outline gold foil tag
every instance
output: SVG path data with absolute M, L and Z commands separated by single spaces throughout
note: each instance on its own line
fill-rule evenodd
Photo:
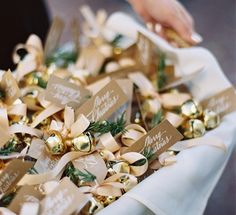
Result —
M 20 213 L 21 206 L 26 202 L 38 202 L 43 198 L 43 194 L 33 186 L 26 185 L 22 187 L 16 195 L 10 204 L 8 208 L 12 211 L 18 214 Z
M 155 158 L 164 152 L 178 141 L 182 139 L 183 137 L 181 133 L 175 128 L 174 128 L 168 120 L 164 120 L 137 141 L 134 144 L 124 151 L 124 153 L 131 152 L 135 152 L 144 153 L 146 149 L 147 150 L 152 153 L 155 154 Z
M 90 97 L 91 94 L 90 91 L 82 87 L 69 82 L 69 81 L 59 78 L 53 75 L 52 75 L 49 80 L 45 94 L 45 99 L 51 102 L 57 106 L 60 107 L 64 107 L 67 105 L 75 109 L 77 108 Z
M 94 122 L 107 119 L 119 108 L 129 100 L 123 91 L 116 82 L 117 81 L 112 81 L 103 88 L 96 94 L 82 105 L 81 107 L 77 109 L 76 114 L 83 114 L 88 118 L 90 122 Z
M 5 169 L 1 172 L 0 177 L 0 194 L 3 194 L 7 192 L 12 190 L 20 180 L 33 165 L 34 164 L 33 162 L 23 161 L 19 159 L 14 159 L 9 163 Z
M 0 85 L 0 89 L 3 89 L 6 95 L 5 96 L 4 102 L 9 105 L 13 103 L 16 99 L 20 97 L 20 91 L 18 87 L 18 85 L 10 70 L 7 70 L 9 71 L 5 72 L 2 78 Z
M 236 110 L 236 96 L 235 89 L 232 87 L 230 87 L 219 93 L 213 96 L 202 101 L 201 103 L 204 109 L 208 109 L 213 111 L 220 115 L 222 117 Z
M 88 198 L 82 193 L 78 190 L 78 188 L 68 179 L 70 178 L 65 177 L 55 189 L 41 201 L 41 206 L 39 215 L 49 215 L 47 214 L 54 215 L 68 215 L 72 214 L 75 210 L 79 210 L 83 208 L 84 205 L 88 202 Z

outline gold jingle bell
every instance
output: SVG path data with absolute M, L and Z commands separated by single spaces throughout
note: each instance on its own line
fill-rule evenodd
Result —
M 46 140 L 45 142 L 47 151 L 51 154 L 54 155 L 60 155 L 65 153 L 66 149 L 66 144 L 64 144 L 61 134 L 57 131 L 53 130 L 51 131 L 49 131 L 49 136 Z
M 90 132 L 86 132 L 72 139 L 71 144 L 72 142 L 72 149 L 75 151 L 86 152 L 90 152 L 92 150 L 94 143 L 95 145 L 95 140 L 91 133 Z
M 97 196 L 97 198 L 104 207 L 108 206 L 110 204 L 116 200 L 116 197 L 112 196 Z
M 112 165 L 112 169 L 117 173 L 127 173 L 129 174 L 130 172 L 130 168 L 129 164 L 123 161 L 118 161 L 118 162 Z
M 27 86 L 36 86 L 38 85 L 39 87 L 42 81 L 44 82 L 48 82 L 47 81 L 49 77 L 47 73 L 45 72 L 32 72 L 28 74 L 24 77 L 24 82 L 26 85 Z
M 48 130 L 50 126 L 51 120 L 51 118 L 49 117 L 40 122 L 37 126 L 37 128 L 44 130 Z M 36 117 L 42 112 L 40 111 L 37 112 L 32 115 L 32 120 L 33 122 L 36 118 Z
M 125 192 L 127 192 L 133 188 L 133 187 L 137 185 L 138 182 L 136 177 L 134 176 L 125 175 L 121 176 L 118 180 L 118 182 L 122 183 L 125 187 L 124 188 Z M 132 177 L 133 177 L 133 179 L 129 178 Z
M 183 129 L 183 133 L 185 137 L 190 139 L 191 138 L 195 138 L 203 136 L 206 130 L 204 124 L 201 120 L 195 119 L 191 119 L 186 122 L 185 123 L 182 127 Z
M 92 197 L 82 210 L 80 213 L 82 215 L 91 215 L 95 214 L 104 208 L 103 204 L 96 198 L 94 197 Z
M 191 119 L 195 119 L 201 116 L 202 114 L 202 108 L 200 104 L 194 100 L 192 99 L 190 99 L 183 103 L 181 107 L 181 111 L 182 115 L 186 117 Z
M 158 112 L 161 108 L 161 106 L 160 102 L 156 99 L 146 99 L 142 105 L 142 109 L 147 116 L 147 117 L 152 118 L 154 114 Z
M 15 124 L 26 125 L 29 123 L 29 118 L 27 116 L 23 116 L 15 115 L 10 117 L 10 121 L 9 124 L 11 125 Z
M 220 118 L 218 114 L 216 112 L 209 110 L 205 109 L 207 110 L 204 110 L 203 114 L 203 118 L 204 124 L 207 130 L 213 129 L 213 128 L 217 127 L 220 123 Z

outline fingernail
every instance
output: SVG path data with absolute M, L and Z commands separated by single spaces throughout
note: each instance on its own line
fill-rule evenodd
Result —
M 203 41 L 203 37 L 202 39 L 201 35 L 197 34 L 199 33 L 194 32 L 191 36 L 191 38 L 194 42 L 199 43 Z
M 160 33 L 162 29 L 162 26 L 159 24 L 155 24 L 155 31 L 158 33 Z

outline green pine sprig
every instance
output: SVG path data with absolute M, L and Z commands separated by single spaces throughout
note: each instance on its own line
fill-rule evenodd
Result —
M 46 89 L 47 85 L 47 81 L 46 81 L 36 73 L 33 74 L 34 78 L 36 78 L 38 80 L 38 84 L 37 85 L 42 88 L 45 89 Z
M 151 121 L 151 126 L 152 128 L 160 123 L 163 117 L 163 113 L 162 110 L 160 110 L 155 114 L 154 115 Z
M 167 77 L 165 71 L 166 66 L 165 61 L 165 56 L 164 54 L 160 54 L 159 62 L 157 72 L 157 89 L 161 89 L 162 88 L 166 85 L 167 79 Z
M 140 166 L 144 165 L 147 161 L 147 159 L 143 158 L 144 159 L 140 159 L 129 165 L 134 166 Z
M 155 154 L 153 151 L 153 149 L 149 148 L 144 148 L 143 153 L 142 151 L 143 156 L 147 158 L 147 160 L 148 160 L 152 159 Z
M 69 163 L 66 168 L 65 171 L 65 175 L 70 178 L 70 179 L 73 183 L 78 184 L 79 181 L 82 180 L 85 182 L 92 182 L 96 180 L 96 176 L 91 173 L 85 169 L 84 171 L 86 172 L 79 171 L 81 170 L 75 168 L 72 163 Z
M 0 148 L 0 155 L 5 155 L 5 156 L 15 152 L 17 152 L 17 148 L 15 146 L 15 141 L 16 140 L 12 139 L 2 148 Z
M 13 192 L 8 194 L 7 194 L 3 196 L 0 200 L 0 207 L 8 207 L 6 206 L 10 205 L 11 202 L 16 194 L 17 193 Z
M 78 55 L 78 53 L 74 50 L 68 50 L 63 47 L 57 49 L 52 55 L 47 58 L 45 63 L 48 67 L 49 66 L 53 63 L 55 63 L 57 67 L 62 68 L 67 68 L 70 63 L 75 63 L 77 59 Z
M 100 121 L 96 122 L 91 122 L 87 130 L 88 131 L 92 133 L 98 133 L 100 135 L 110 132 L 111 132 L 112 136 L 114 136 L 119 133 L 124 133 L 125 131 L 125 125 L 126 123 L 124 115 L 125 114 L 124 112 L 120 118 L 119 118 L 114 122 L 105 121 L 101 122 Z

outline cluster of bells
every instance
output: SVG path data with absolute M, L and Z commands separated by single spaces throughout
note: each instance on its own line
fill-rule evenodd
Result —
M 52 155 L 61 155 L 65 153 L 68 149 L 68 148 L 72 151 L 78 151 L 86 153 L 91 152 L 95 144 L 95 139 L 93 135 L 89 132 L 85 132 L 81 134 L 76 137 L 67 139 L 63 139 L 62 134 L 61 136 L 60 132 L 54 130 L 50 130 L 48 134 L 49 135 L 48 137 L 45 141 L 46 148 L 48 152 Z
M 80 213 L 80 214 L 85 215 L 92 215 L 96 213 L 113 202 L 117 200 L 118 197 L 112 196 L 104 196 L 94 195 L 90 200 L 85 206 Z M 137 181 L 135 180 L 131 180 L 129 175 L 123 175 L 116 181 L 121 183 L 124 185 L 124 189 L 123 191 L 124 193 L 127 192 L 135 186 L 137 185 Z
M 203 136 L 205 134 L 206 130 L 210 130 L 213 129 L 218 126 L 220 122 L 220 118 L 218 114 L 211 110 L 205 109 L 204 111 L 202 107 L 198 102 L 192 99 L 183 103 L 181 107 L 181 112 L 182 116 L 186 119 L 182 125 L 181 126 L 181 130 L 185 138 L 195 138 Z

